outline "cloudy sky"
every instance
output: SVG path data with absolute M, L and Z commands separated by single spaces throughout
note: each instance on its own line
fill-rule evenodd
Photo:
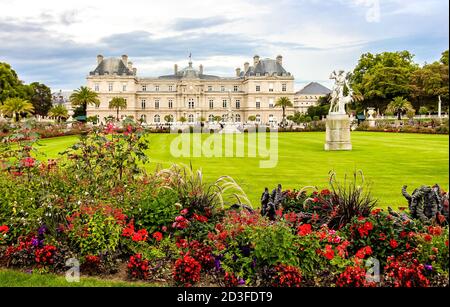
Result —
M 279 54 L 283 55 L 284 67 L 295 76 L 297 89 L 311 81 L 318 81 L 330 87 L 328 76 L 333 69 L 353 69 L 361 53 L 387 51 L 410 50 L 418 63 L 431 62 L 438 59 L 443 50 L 448 49 L 449 39 L 449 0 L 244 0 L 80 0 L 52 1 L 0 0 L 0 62 L 9 62 L 25 82 L 39 81 L 51 86 L 53 90 L 71 90 L 84 84 L 86 75 L 95 68 L 97 53 L 107 57 L 128 54 L 140 76 L 156 76 L 172 72 L 174 62 L 183 67 L 187 65 L 187 57 L 191 51 L 194 65 L 204 64 L 205 73 L 229 76 L 234 74 L 234 69 L 247 61 L 251 62 L 254 54 L 274 58 Z

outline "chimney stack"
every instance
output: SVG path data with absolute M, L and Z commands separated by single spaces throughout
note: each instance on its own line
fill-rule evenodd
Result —
M 97 55 L 97 64 L 100 64 L 103 60 L 104 56 L 103 58 L 103 55 L 99 55 L 101 54 Z
M 238 68 L 236 68 L 236 76 L 239 77 L 241 72 L 241 70 L 238 66 Z
M 246 73 L 248 71 L 249 67 L 249 63 L 247 62 L 245 62 L 244 65 L 244 72 Z
M 199 71 L 202 76 L 203 73 L 203 66 L 201 63 L 199 66 Z
M 178 65 L 176 64 L 174 64 L 174 74 L 177 75 L 178 73 Z
M 126 55 L 122 55 L 122 60 L 125 66 L 127 66 L 128 60 L 128 56 Z
M 137 73 L 137 68 L 132 68 L 133 72 L 133 75 L 136 75 Z
M 254 67 L 256 67 L 259 62 L 260 57 L 257 55 L 256 55 L 253 57 L 254 61 Z
M 281 66 L 282 65 L 282 61 L 283 57 L 280 55 L 279 54 L 276 58 L 277 64 L 278 62 Z
M 132 66 L 134 64 L 130 61 L 128 61 L 128 69 L 132 70 Z

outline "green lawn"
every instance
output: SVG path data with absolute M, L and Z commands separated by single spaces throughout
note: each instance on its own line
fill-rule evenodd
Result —
M 0 269 L 0 287 L 129 287 L 133 286 L 135 287 L 154 286 L 156 285 L 150 283 L 117 281 L 93 278 L 89 277 L 81 277 L 79 282 L 67 282 L 65 277 L 57 275 L 51 274 L 26 273 L 18 271 L 6 269 Z
M 249 196 L 254 206 L 259 206 L 259 198 L 265 186 L 272 190 L 279 182 L 287 189 L 300 188 L 307 185 L 315 185 L 321 188 L 328 188 L 328 172 L 333 169 L 341 179 L 345 174 L 352 175 L 354 170 L 363 170 L 367 182 L 371 182 L 373 195 L 378 198 L 380 207 L 393 206 L 405 206 L 406 202 L 401 195 L 401 188 L 404 183 L 412 189 L 423 184 L 431 185 L 438 183 L 447 191 L 449 183 L 449 137 L 445 135 L 436 135 L 358 132 L 352 132 L 353 151 L 347 152 L 327 152 L 323 149 L 325 137 L 324 132 L 278 133 L 278 164 L 275 168 L 267 169 L 259 167 L 260 158 L 241 158 L 237 157 L 227 158 L 174 158 L 170 152 L 170 144 L 177 135 L 169 134 L 150 134 L 150 147 L 148 154 L 152 161 L 147 167 L 153 170 L 158 163 L 166 167 L 173 163 L 192 163 L 194 168 L 202 168 L 206 180 L 214 180 L 223 175 L 230 175 L 242 186 Z M 71 136 L 44 140 L 40 141 L 48 157 L 57 157 L 58 153 L 76 141 L 77 137 Z M 203 135 L 204 140 L 209 135 Z

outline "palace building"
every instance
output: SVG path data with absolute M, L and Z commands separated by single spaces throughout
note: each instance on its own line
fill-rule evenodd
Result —
M 253 58 L 253 66 L 246 62 L 242 68 L 236 68 L 234 76 L 222 77 L 206 74 L 203 65 L 194 68 L 190 58 L 187 68 L 179 69 L 176 63 L 172 74 L 155 77 L 138 77 L 136 69 L 126 54 L 119 58 L 107 58 L 97 55 L 97 68 L 90 72 L 87 78 L 87 86 L 99 94 L 100 106 L 88 106 L 87 116 L 98 116 L 100 120 L 115 116 L 114 110 L 109 109 L 109 101 L 114 97 L 124 97 L 127 102 L 127 108 L 120 112 L 122 117 L 131 116 L 151 124 L 162 124 L 167 122 L 170 116 L 171 121 L 179 121 L 184 117 L 188 123 L 197 123 L 201 121 L 213 122 L 215 118 L 220 117 L 225 120 L 230 106 L 233 111 L 235 122 L 247 123 L 249 116 L 255 117 L 257 122 L 263 124 L 277 123 L 282 121 L 282 109 L 274 106 L 279 97 L 288 97 L 295 106 L 286 110 L 286 116 L 303 110 L 301 103 L 304 99 L 297 97 L 294 88 L 294 77 L 283 68 L 282 56 L 278 56 L 274 59 L 261 59 L 257 54 Z

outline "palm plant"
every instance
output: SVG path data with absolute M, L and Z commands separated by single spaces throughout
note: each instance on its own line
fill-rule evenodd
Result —
M 221 122 L 222 121 L 222 117 L 217 115 L 218 116 L 214 116 L 214 121 L 217 122 Z
M 166 115 L 165 114 L 164 119 L 167 123 L 169 123 L 173 122 L 173 116 L 171 115 Z
M 410 102 L 402 97 L 395 97 L 389 104 L 386 111 L 390 113 L 397 114 L 398 118 L 398 120 L 401 120 L 401 114 L 405 112 L 414 110 Z
M 34 108 L 32 104 L 26 100 L 19 98 L 10 98 L 6 99 L 3 105 L 0 105 L 0 110 L 4 115 L 9 116 L 15 118 L 16 121 L 19 121 L 20 119 L 21 114 L 31 114 L 34 110 Z
M 49 116 L 52 117 L 56 118 L 58 123 L 60 123 L 61 119 L 65 119 L 68 118 L 68 111 L 64 105 L 61 105 L 60 104 L 53 106 L 49 111 Z
M 94 105 L 98 107 L 100 105 L 100 101 L 98 98 L 98 94 L 87 87 L 81 86 L 80 88 L 76 90 L 71 94 L 70 99 L 72 106 L 80 106 L 83 108 L 83 112 L 86 113 L 87 106 L 90 105 Z
M 252 122 L 256 121 L 256 116 L 254 115 L 250 115 L 248 118 L 248 120 Z
M 281 107 L 282 109 L 283 115 L 282 124 L 284 125 L 286 121 L 286 117 L 285 112 L 287 107 L 293 107 L 293 105 L 289 98 L 287 97 L 280 97 L 276 102 L 274 106 L 277 107 Z
M 109 109 L 113 109 L 116 110 L 116 118 L 118 122 L 119 120 L 119 113 L 120 109 L 126 109 L 127 107 L 127 102 L 125 98 L 121 97 L 113 97 L 111 101 L 109 103 Z

